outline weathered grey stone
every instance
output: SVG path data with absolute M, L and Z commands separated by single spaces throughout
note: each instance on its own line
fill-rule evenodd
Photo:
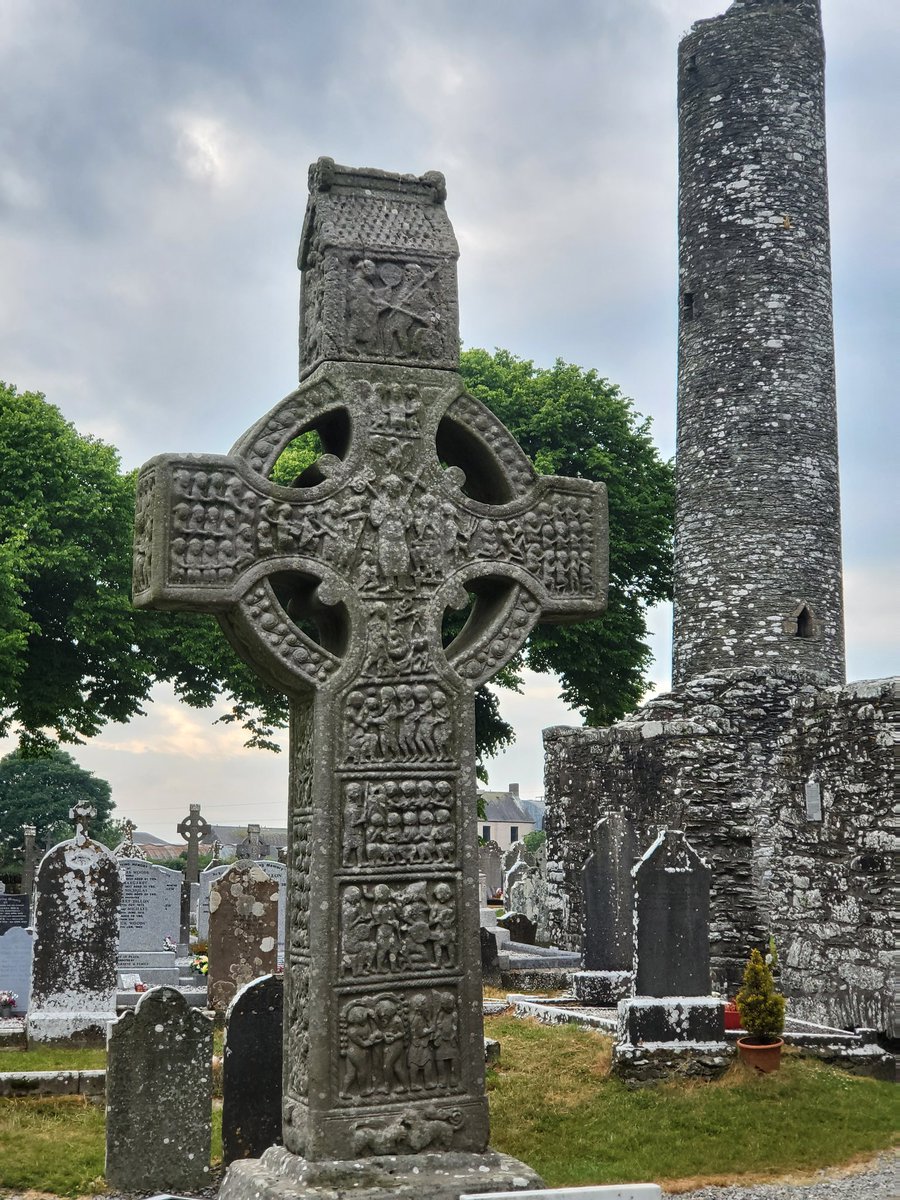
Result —
M 499 960 L 497 939 L 495 933 L 484 927 L 480 927 L 480 952 L 481 976 L 484 985 L 499 988 L 501 984 L 500 965 Z
M 248 824 L 248 835 L 236 846 L 236 858 L 240 860 L 252 860 L 256 861 L 268 858 L 270 854 L 271 848 L 268 843 L 262 840 L 260 834 L 260 824 Z
M 283 978 L 276 975 L 266 975 L 247 984 L 239 990 L 230 1004 L 226 1013 L 222 1087 L 223 1095 L 222 1129 L 223 1160 L 226 1165 L 235 1159 L 259 1157 L 269 1146 L 281 1144 Z
M 76 820 L 76 836 L 55 846 L 43 858 L 37 871 L 33 927 L 35 931 L 30 1006 L 26 1024 L 29 1042 L 65 1041 L 83 1043 L 106 1041 L 106 1025 L 115 1018 L 118 921 L 121 885 L 117 861 L 107 848 L 90 840 L 84 828 L 87 819 L 94 811 L 76 806 L 72 813 Z
M 676 1042 L 705 1045 L 708 1050 L 711 1045 L 724 1052 L 725 1035 L 724 1024 L 724 1001 L 713 997 L 703 996 L 695 997 L 683 996 L 660 1000 L 644 996 L 622 999 L 618 1005 L 618 1041 L 632 1045 L 653 1044 Z
M 211 887 L 209 900 L 210 914 L 208 949 L 209 966 L 208 981 L 210 1006 L 223 1014 L 239 988 L 263 975 L 273 974 L 277 964 L 277 918 L 278 888 L 267 872 L 255 864 L 235 864 Z
M 208 1182 L 211 1136 L 212 1076 L 212 1018 L 189 1006 L 178 990 L 163 986 L 144 993 L 133 1010 L 126 1011 L 109 1029 L 106 1087 L 106 1180 L 110 1186 L 128 1192 L 198 1189 Z
M 524 945 L 536 945 L 537 926 L 535 922 L 523 913 L 517 912 L 510 912 L 497 919 L 497 924 L 508 931 L 512 941 Z
M 663 830 L 634 869 L 635 891 L 634 910 L 635 932 L 635 991 L 637 996 L 666 997 L 708 996 L 710 991 L 709 920 L 709 869 L 680 830 Z
M 502 892 L 503 882 L 502 852 L 496 842 L 492 841 L 479 847 L 479 862 L 480 872 L 484 875 L 489 899 L 493 899 L 498 891 Z
M 633 933 L 634 885 L 632 871 L 638 851 L 633 823 L 621 814 L 615 813 L 600 820 L 594 828 L 591 845 L 592 850 L 581 873 L 585 907 L 585 925 L 582 960 L 585 970 L 607 972 L 628 971 L 632 969 L 634 948 Z
M 180 920 L 180 943 L 184 946 L 188 945 L 190 938 L 190 885 L 199 882 L 199 849 L 201 841 L 209 836 L 212 831 L 207 821 L 200 814 L 200 804 L 189 804 L 189 815 L 182 820 L 177 827 L 177 831 L 187 843 L 187 855 L 182 888 Z
M 197 907 L 197 925 L 198 935 L 201 940 L 207 940 L 209 931 L 209 892 L 213 884 L 222 877 L 232 864 L 216 866 L 211 864 L 200 873 Z M 272 859 L 257 860 L 255 864 L 267 872 L 270 878 L 278 884 L 278 946 L 283 949 L 285 941 L 285 933 L 287 882 L 287 865 Z M 250 860 L 241 860 L 242 865 L 247 865 Z
M 0 931 L 0 991 L 9 991 L 18 997 L 12 1008 L 12 1013 L 19 1016 L 28 1011 L 29 1004 L 33 950 L 33 933 L 22 925 L 8 925 L 4 931 Z
M 23 832 L 24 854 L 22 881 L 22 894 L 31 899 L 33 888 L 38 855 L 36 843 L 36 827 L 32 825 L 23 825 Z
M 284 1151 L 268 1150 L 262 1160 L 279 1175 L 307 1183 L 336 1159 L 442 1151 L 468 1151 L 484 1170 L 477 1184 L 489 1183 L 498 1161 L 483 1155 L 487 1136 L 479 972 L 473 693 L 517 652 L 538 620 L 573 620 L 601 612 L 607 575 L 603 488 L 584 480 L 539 476 L 501 422 L 464 391 L 456 366 L 455 242 L 443 206 L 443 179 L 349 170 L 322 159 L 314 168 L 301 248 L 303 384 L 239 440 L 230 456 L 160 456 L 144 467 L 138 485 L 134 587 L 136 604 L 216 612 L 234 647 L 266 681 L 291 695 L 290 876 L 285 998 Z M 290 488 L 268 482 L 273 464 L 298 433 L 315 428 L 325 452 Z M 232 1163 L 222 1196 L 260 1190 L 261 1166 L 251 1160 Z M 466 604 L 477 599 L 464 632 L 444 649 L 440 629 L 445 609 Z M 431 1166 L 417 1159 L 416 1197 L 439 1192 L 422 1186 Z M 353 1161 L 339 1168 L 349 1180 L 371 1169 Z M 198 537 L 199 521 L 216 536 Z
M 680 45 L 678 69 L 680 290 L 677 479 L 673 677 L 676 685 L 714 670 L 757 665 L 824 672 L 832 685 L 844 682 L 844 656 L 841 547 L 824 104 L 824 54 L 820 8 L 816 0 L 795 0 L 779 5 L 733 5 L 723 16 L 698 22 Z
M 122 878 L 122 897 L 120 913 L 119 954 L 148 951 L 163 951 L 166 937 L 174 944 L 178 942 L 180 923 L 180 906 L 183 878 L 181 872 L 131 857 L 119 859 L 119 871 Z
M 124 835 L 122 840 L 113 850 L 114 855 L 120 859 L 132 859 L 146 861 L 147 856 L 144 850 L 134 843 L 133 836 L 138 827 L 129 819 L 124 822 Z
M 620 1001 L 631 994 L 634 980 L 633 970 L 621 971 L 581 971 L 573 972 L 571 982 L 574 995 L 583 1005 L 593 1007 L 616 1007 Z

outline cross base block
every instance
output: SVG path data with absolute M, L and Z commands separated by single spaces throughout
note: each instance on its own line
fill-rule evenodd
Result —
M 460 1195 L 498 1191 L 523 1191 L 544 1185 L 532 1169 L 515 1159 L 494 1151 L 479 1153 L 454 1152 L 372 1157 L 352 1160 L 330 1160 L 311 1162 L 281 1147 L 270 1147 L 261 1158 L 232 1162 L 219 1191 L 219 1200 L 345 1200 L 459 1200 Z

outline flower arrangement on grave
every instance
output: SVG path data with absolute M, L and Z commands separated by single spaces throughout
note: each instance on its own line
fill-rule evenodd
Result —
M 18 1002 L 18 995 L 10 990 L 0 990 L 0 1012 L 4 1012 L 4 1015 L 8 1015 Z
M 169 937 L 165 936 L 163 940 L 164 946 L 165 951 L 176 951 L 177 947 L 175 942 Z
M 204 975 L 208 975 L 209 966 L 208 957 L 205 953 L 193 954 L 191 961 L 191 971 L 198 974 Z
M 777 1069 L 783 1042 L 780 1036 L 784 1027 L 785 997 L 776 990 L 771 966 L 755 948 L 751 953 L 743 975 L 743 985 L 737 994 L 735 1000 L 746 1037 L 739 1040 L 738 1045 L 744 1059 L 763 1071 Z M 764 1051 L 766 1066 L 753 1051 Z

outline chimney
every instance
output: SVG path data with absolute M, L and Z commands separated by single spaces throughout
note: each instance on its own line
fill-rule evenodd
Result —
M 519 783 L 512 783 L 508 785 L 508 793 L 519 799 Z

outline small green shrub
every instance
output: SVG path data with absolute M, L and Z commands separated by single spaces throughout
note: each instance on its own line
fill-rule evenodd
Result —
M 779 1038 L 784 1026 L 785 997 L 776 991 L 771 970 L 758 950 L 753 949 L 743 974 L 743 986 L 738 992 L 735 999 L 743 1028 L 751 1039 L 769 1041 Z
M 545 831 L 541 830 L 535 830 L 525 834 L 523 840 L 526 850 L 531 853 L 536 853 L 545 842 L 547 836 Z

